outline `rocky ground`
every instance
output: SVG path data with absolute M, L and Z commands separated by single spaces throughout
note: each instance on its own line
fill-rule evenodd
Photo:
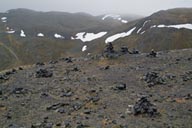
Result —
M 87 128 L 151 128 L 192 128 L 192 49 L 159 52 L 155 54 L 150 55 L 138 53 L 134 54 L 129 52 L 124 48 L 122 52 L 121 56 L 113 56 L 105 55 L 105 57 L 97 56 L 89 56 L 85 58 L 63 58 L 56 61 L 51 61 L 48 63 L 37 63 L 36 65 L 17 68 L 9 71 L 2 72 L 0 76 L 0 127 L 3 128 Z

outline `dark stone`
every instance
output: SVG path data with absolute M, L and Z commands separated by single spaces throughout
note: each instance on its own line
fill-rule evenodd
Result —
M 187 94 L 187 95 L 183 97 L 187 100 L 192 99 L 192 95 L 191 94 Z
M 174 80 L 176 77 L 176 75 L 172 74 L 166 74 L 166 77 L 171 80 Z
M 157 57 L 157 54 L 152 48 L 151 52 L 146 56 L 149 57 Z
M 50 118 L 47 116 L 42 119 L 47 120 Z
M 0 80 L 9 80 L 9 76 L 4 74 L 5 75 L 0 75 Z
M 121 83 L 123 84 L 116 85 L 116 89 L 121 90 L 126 90 L 126 84 L 125 83 Z
M 20 70 L 23 70 L 23 68 L 21 67 L 17 68 Z
M 80 71 L 77 67 L 76 67 L 71 70 L 76 72 L 79 71 Z
M 101 99 L 97 96 L 92 96 L 94 97 L 90 97 L 89 100 L 90 101 L 94 103 L 99 101 Z
M 63 125 L 61 123 L 57 123 L 56 126 L 59 127 Z
M 70 57 L 66 58 L 65 57 L 65 62 L 70 63 L 72 63 L 72 58 Z
M 122 55 L 129 53 L 129 51 L 127 47 L 123 46 L 122 48 L 121 46 L 120 53 Z
M 48 97 L 50 95 L 48 93 L 44 92 L 42 92 L 41 95 L 41 97 Z
M 48 110 L 56 110 L 60 108 L 66 106 L 64 105 L 68 105 L 69 104 L 61 103 L 57 103 L 55 104 L 54 104 L 46 108 Z
M 63 94 L 59 97 L 70 97 L 74 94 L 71 92 L 63 92 Z
M 14 88 L 12 92 L 12 93 L 17 94 L 23 94 L 27 93 L 28 90 L 21 87 L 17 87 L 19 88 Z
M 105 47 L 105 48 L 104 52 L 109 53 L 114 53 L 115 52 L 113 47 L 112 43 L 108 43 Z
M 62 90 L 62 93 L 60 97 L 71 97 L 73 95 L 73 91 L 72 93 L 71 88 L 67 88 L 67 89 Z
M 85 128 L 90 127 L 90 126 L 82 124 L 81 122 L 80 124 L 76 124 L 78 125 L 74 128 Z
M 126 117 L 122 114 L 121 113 L 120 118 L 124 119 Z
M 88 110 L 84 110 L 84 114 L 91 114 L 91 110 L 87 109 Z
M 50 61 L 49 60 L 49 64 L 55 64 L 59 62 L 57 61 L 52 61 L 54 60 Z
M 11 113 L 9 112 L 4 116 L 8 119 L 12 119 Z
M 43 127 L 44 128 L 53 128 L 53 123 L 45 123 Z
M 105 47 L 104 51 L 103 56 L 109 58 L 110 59 L 115 58 L 119 56 L 117 53 L 116 51 L 115 53 L 112 43 L 108 43 Z
M 21 128 L 21 127 L 15 124 L 11 124 L 7 127 L 10 128 Z
M 108 66 L 104 67 L 104 70 L 108 70 L 110 67 L 111 66 Z
M 46 65 L 42 62 L 38 62 L 37 61 L 36 66 L 43 66 Z
M 39 78 L 43 77 L 46 78 L 54 76 L 53 75 L 53 73 L 52 72 L 47 70 L 48 69 L 40 69 L 36 71 L 36 77 Z
M 42 123 L 35 123 L 37 124 L 33 124 L 32 123 L 31 128 L 42 128 Z
M 8 75 L 15 74 L 16 73 L 16 69 L 13 69 L 10 71 L 5 72 L 5 75 L 10 76 Z
M 150 117 L 154 116 L 158 114 L 156 106 L 151 103 L 150 102 L 146 97 L 141 97 L 136 103 L 133 107 L 133 111 L 134 115 L 146 114 L 150 116 Z
M 71 128 L 71 123 L 69 121 L 65 121 L 64 123 L 63 121 L 63 127 L 66 128 Z
M 65 109 L 63 108 L 59 108 L 57 111 L 57 112 L 62 114 L 65 113 Z
M 184 75 L 181 75 L 182 80 L 185 82 L 191 80 L 192 80 L 192 71 L 187 71 L 187 73 L 186 71 Z
M 132 51 L 132 52 L 129 53 L 131 54 L 139 54 L 139 50 L 138 50 L 134 48 Z
M 151 87 L 158 84 L 165 84 L 165 79 L 164 79 L 157 74 L 159 73 L 153 72 L 148 72 L 144 77 L 144 81 L 146 81 L 147 82 L 149 87 Z
M 80 110 L 82 108 L 83 104 L 81 103 L 76 103 L 72 105 L 73 109 L 76 111 Z
M 3 92 L 0 88 L 0 95 L 3 95 Z

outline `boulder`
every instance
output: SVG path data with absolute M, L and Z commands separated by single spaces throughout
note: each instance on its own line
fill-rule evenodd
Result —
M 40 69 L 36 71 L 36 78 L 40 78 L 43 77 L 47 78 L 48 77 L 52 77 L 53 73 L 52 72 L 47 70 L 48 69 Z
M 148 97 L 141 97 L 135 104 L 133 107 L 133 114 L 136 115 L 145 114 L 151 117 L 157 115 L 158 114 L 156 106 L 150 102 L 147 98 Z

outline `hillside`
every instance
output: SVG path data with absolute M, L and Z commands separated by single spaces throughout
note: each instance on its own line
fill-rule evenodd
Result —
M 94 16 L 84 13 L 77 13 L 55 12 L 41 12 L 25 9 L 14 9 L 4 13 L 0 13 L 1 20 L 0 25 L 0 41 L 1 45 L 0 57 L 3 58 L 0 62 L 0 70 L 10 68 L 15 66 L 22 65 L 32 64 L 38 62 L 53 60 L 63 56 L 63 57 L 70 56 L 80 56 L 85 53 L 82 53 L 82 49 L 85 44 L 82 42 L 91 41 L 98 38 L 104 36 L 108 32 L 125 23 L 123 23 L 116 19 L 112 19 L 102 20 L 102 16 Z M 134 18 L 132 16 L 130 20 Z
M 135 28 L 133 32 L 128 36 L 124 38 L 120 38 L 114 41 L 113 42 L 115 46 L 119 47 L 123 45 L 127 46 L 131 48 L 136 48 L 142 51 L 149 51 L 153 49 L 160 51 L 165 50 L 176 49 L 191 48 L 192 46 L 192 17 L 191 19 L 192 9 L 190 8 L 182 8 L 180 9 L 173 9 L 161 11 L 155 13 L 150 16 L 134 22 L 132 22 L 132 25 L 129 24 L 118 32 L 117 31 L 110 36 L 112 36 L 118 33 L 126 32 L 134 28 Z
M 63 58 L 47 63 L 40 63 L 36 65 L 21 67 L 2 72 L 0 76 L 0 126 L 7 128 L 18 128 L 22 127 L 31 128 L 91 128 L 137 128 L 150 127 L 154 128 L 167 127 L 178 127 L 191 128 L 192 110 L 191 111 L 192 97 L 192 89 L 191 85 L 192 79 L 192 49 L 158 52 L 156 57 L 147 57 L 147 54 L 127 54 L 110 59 L 99 55 L 85 58 Z M 119 49 L 115 47 L 115 52 Z
M 16 9 L 10 10 L 6 13 L 0 13 L 1 20 L 0 25 L 0 57 L 3 58 L 0 62 L 0 70 L 4 69 L 8 69 L 15 66 L 32 64 L 57 59 L 61 57 L 68 57 L 70 56 L 75 57 L 86 56 L 89 54 L 95 55 L 101 53 L 106 43 L 111 42 L 118 48 L 126 46 L 130 49 L 135 48 L 142 52 L 148 52 L 152 49 L 159 51 L 190 48 L 192 47 L 192 20 L 191 16 L 192 12 L 192 8 L 181 8 L 179 9 L 173 9 L 156 12 L 150 16 L 143 18 L 137 16 L 127 15 L 120 16 L 120 15 L 109 14 L 98 16 L 94 16 L 84 13 L 49 12 L 41 12 L 25 9 Z

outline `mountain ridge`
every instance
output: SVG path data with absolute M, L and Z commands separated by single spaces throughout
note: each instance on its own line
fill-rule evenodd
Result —
M 106 39 L 114 35 L 119 34 L 119 38 L 112 42 L 116 48 L 120 48 L 125 45 L 130 49 L 135 48 L 142 52 L 148 52 L 152 49 L 159 51 L 175 49 L 192 48 L 192 34 L 190 29 L 184 29 L 186 28 L 179 29 L 172 27 L 166 27 L 166 25 L 182 24 L 187 23 L 192 23 L 192 19 L 190 16 L 192 13 L 192 8 L 186 9 L 175 9 L 160 11 L 153 14 L 147 17 L 124 23 L 120 22 L 123 18 L 118 15 L 115 19 L 111 18 L 102 21 L 102 16 L 92 16 L 88 14 L 80 13 L 71 14 L 73 13 L 53 12 L 41 12 L 22 9 L 11 10 L 7 13 L 0 13 L 1 20 L 0 25 L 0 41 L 17 55 L 20 61 L 19 64 L 29 64 L 36 63 L 40 61 L 48 61 L 52 59 L 56 59 L 62 56 L 64 57 L 69 56 L 85 56 L 89 54 L 100 54 L 105 46 Z M 12 61 L 8 59 L 15 59 L 8 50 L 1 48 L 2 50 L 0 54 L 1 58 L 7 58 L 8 60 L 1 61 L 0 65 L 0 69 L 9 68 L 16 64 Z M 135 27 L 135 30 L 126 36 L 122 36 L 121 33 L 126 33 Z M 86 50 L 81 50 L 86 47 Z

